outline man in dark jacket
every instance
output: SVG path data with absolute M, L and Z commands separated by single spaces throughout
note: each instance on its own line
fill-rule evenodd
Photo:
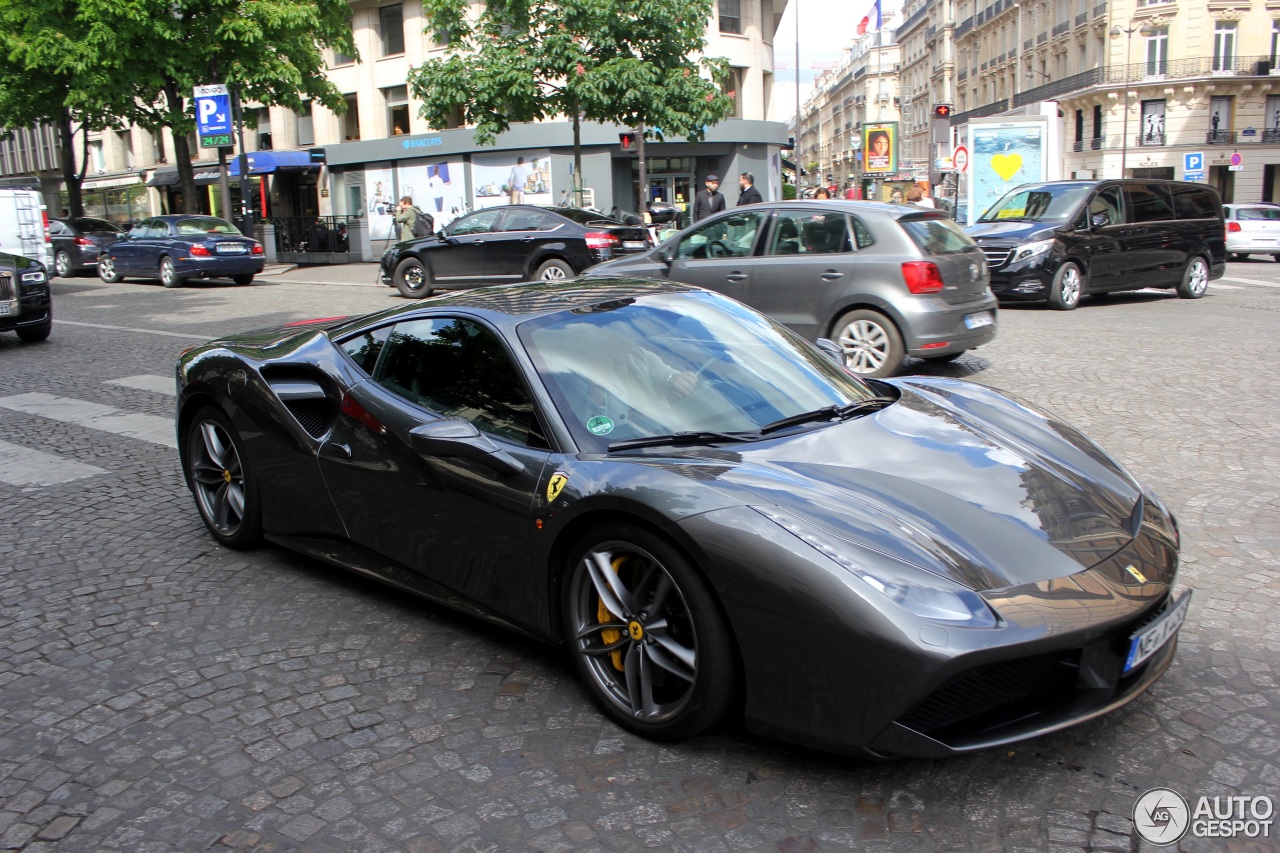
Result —
M 717 175 L 711 174 L 705 178 L 705 189 L 696 193 L 694 209 L 694 222 L 699 220 L 726 209 L 726 201 L 724 195 L 718 191 L 719 179 Z
M 740 184 L 741 192 L 737 204 L 739 206 L 763 202 L 762 194 L 754 186 L 754 175 L 745 172 L 740 175 Z

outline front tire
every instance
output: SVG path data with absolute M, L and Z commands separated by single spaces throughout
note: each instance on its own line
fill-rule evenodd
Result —
M 905 349 L 901 336 L 893 322 L 878 312 L 864 309 L 850 312 L 842 316 L 836 323 L 831 337 L 842 347 L 844 366 L 858 375 L 870 378 L 884 378 L 892 375 L 900 368 L 905 357 Z
M 550 281 L 563 281 L 573 279 L 576 275 L 569 264 L 561 260 L 552 259 L 545 262 L 538 267 L 534 275 L 535 280 Z
M 397 289 L 405 298 L 420 299 L 429 296 L 433 290 L 429 275 L 422 261 L 414 256 L 403 259 L 397 266 L 392 279 Z
M 688 738 L 723 720 L 734 698 L 735 658 L 726 625 L 715 597 L 690 563 L 665 538 L 624 522 L 597 527 L 578 542 L 563 588 L 563 611 L 567 641 L 576 666 L 598 705 L 620 726 L 655 741 Z
M 173 262 L 171 258 L 166 256 L 161 258 L 159 266 L 159 277 L 163 286 L 167 288 L 171 288 L 179 286 L 181 282 L 177 277 Z
M 1078 306 L 1085 287 L 1085 279 L 1079 267 L 1073 262 L 1068 261 L 1063 263 L 1058 269 L 1053 278 L 1048 299 L 1049 306 L 1057 310 L 1073 310 Z
M 50 336 L 52 327 L 52 319 L 51 315 L 45 322 L 36 326 L 31 326 L 15 329 L 20 340 L 26 343 L 32 343 L 44 341 Z
M 243 286 L 251 284 L 255 278 L 255 274 L 244 274 L 242 275 L 236 275 L 232 277 L 232 280 L 236 285 Z
M 72 265 L 70 257 L 68 253 L 64 251 L 59 251 L 55 254 L 54 265 L 56 275 L 61 278 L 70 278 L 73 273 Z
M 108 255 L 104 255 L 100 257 L 98 265 L 98 274 L 101 280 L 107 283 L 116 283 L 122 280 L 116 269 L 114 259 Z
M 1209 281 L 1209 266 L 1202 256 L 1195 256 L 1189 260 L 1182 280 L 1177 289 L 1177 295 L 1184 299 L 1197 299 L 1203 297 L 1206 293 Z
M 248 470 L 241 440 L 226 415 L 209 405 L 198 412 L 187 429 L 185 462 L 190 483 L 202 520 L 215 538 L 228 547 L 238 549 L 249 548 L 261 539 L 261 512 L 254 474 Z

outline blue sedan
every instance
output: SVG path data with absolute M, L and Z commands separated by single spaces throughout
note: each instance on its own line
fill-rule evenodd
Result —
M 245 237 L 235 226 L 223 219 L 201 215 L 164 215 L 144 220 L 133 227 L 125 237 L 105 247 L 99 259 L 98 272 L 103 282 L 114 283 L 127 277 L 158 278 L 165 287 L 179 286 L 186 278 L 228 278 L 240 285 L 249 284 L 264 267 L 265 255 L 263 247 L 258 241 Z

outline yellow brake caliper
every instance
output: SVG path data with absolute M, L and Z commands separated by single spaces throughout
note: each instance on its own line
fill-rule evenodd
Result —
M 600 624 L 611 622 L 621 621 L 621 616 L 612 613 L 606 606 L 601 597 L 598 601 L 597 619 Z M 601 633 L 602 642 L 609 646 L 622 638 L 622 631 L 611 629 L 603 629 Z M 616 649 L 610 653 L 613 665 L 619 672 L 624 670 L 622 649 Z M 616 575 L 627 558 L 623 556 L 613 560 L 611 565 Z

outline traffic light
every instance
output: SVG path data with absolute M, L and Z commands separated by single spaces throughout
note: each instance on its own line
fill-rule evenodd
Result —
M 933 114 L 935 119 L 950 119 L 952 112 L 952 106 L 948 104 L 936 104 L 933 109 Z
M 637 143 L 638 133 L 634 131 L 625 131 L 619 133 L 619 137 L 622 151 L 627 152 L 633 152 L 637 150 Z

